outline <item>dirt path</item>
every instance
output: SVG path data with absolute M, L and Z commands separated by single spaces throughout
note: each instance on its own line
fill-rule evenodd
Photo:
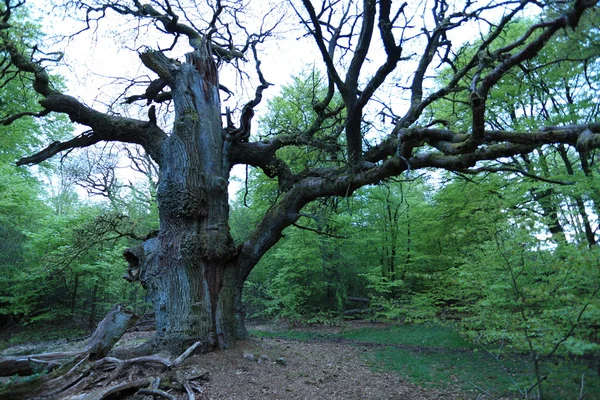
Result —
M 385 372 L 373 372 L 372 368 L 366 364 L 365 349 L 345 343 L 324 342 L 326 343 L 292 341 L 279 339 L 252 339 L 238 342 L 232 349 L 192 357 L 186 363 L 189 367 L 202 368 L 209 371 L 211 379 L 204 387 L 201 399 L 345 399 L 349 400 L 370 399 L 466 399 L 465 394 L 458 391 L 445 391 L 421 388 L 402 381 L 396 374 Z

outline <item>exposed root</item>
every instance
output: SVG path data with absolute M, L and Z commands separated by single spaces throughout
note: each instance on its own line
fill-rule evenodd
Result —
M 142 394 L 155 396 L 162 397 L 166 398 L 170 400 L 177 400 L 176 397 L 162 390 L 158 389 L 141 389 L 137 391 L 137 394 Z

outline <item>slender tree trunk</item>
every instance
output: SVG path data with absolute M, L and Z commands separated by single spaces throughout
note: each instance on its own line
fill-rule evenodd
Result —
M 79 287 L 79 273 L 75 273 L 74 285 L 71 300 L 71 318 L 72 322 L 76 322 L 76 317 L 75 312 L 76 308 L 78 291 Z
M 594 181 L 594 175 L 593 175 L 587 153 L 583 152 L 579 152 L 580 159 L 580 163 L 583 171 L 589 182 L 589 187 L 590 189 L 589 196 L 592 201 L 594 210 L 596 215 L 600 215 L 600 190 L 597 185 Z
M 88 320 L 88 327 L 91 331 L 95 326 L 96 313 L 97 305 L 97 294 L 98 290 L 99 282 L 100 281 L 96 280 L 92 293 L 92 295 L 90 303 L 90 312 Z M 135 310 L 134 313 L 135 315 Z
M 582 196 L 579 194 L 573 194 L 572 196 L 576 203 L 578 212 L 582 220 L 583 224 L 586 241 L 589 247 L 593 247 L 597 242 L 585 207 L 585 203 Z M 574 175 L 574 171 L 573 166 L 570 159 L 569 159 L 567 151 L 564 146 L 560 146 L 558 149 L 560 155 L 564 163 L 566 168 L 569 175 Z M 585 154 L 580 154 L 580 156 L 584 165 L 587 165 L 587 161 L 583 161 Z M 584 172 L 588 175 L 588 168 L 584 167 Z
M 554 242 L 558 244 L 562 244 L 566 243 L 566 237 L 564 229 L 560 221 L 559 213 L 560 207 L 560 203 L 553 188 L 549 188 L 542 190 L 532 190 L 531 193 L 533 198 L 538 204 L 542 210 L 544 220 Z M 546 177 L 550 176 L 549 168 L 547 164 L 546 157 L 542 150 L 538 150 L 539 158 L 539 165 L 542 171 L 542 175 Z M 529 173 L 536 174 L 535 169 L 529 158 L 524 156 L 523 158 Z
M 566 236 L 563 228 L 560 222 L 558 211 L 559 207 L 553 190 L 550 188 L 542 191 L 532 193 L 533 198 L 537 201 L 542 211 L 543 216 L 549 231 L 550 231 L 553 241 L 558 244 L 566 243 Z
M 596 241 L 594 232 L 591 225 L 587 212 L 585 208 L 585 204 L 582 197 L 578 195 L 574 195 L 574 197 L 577 207 L 579 213 L 583 223 L 583 226 L 587 244 L 590 248 L 596 245 Z
M 407 229 L 407 233 L 406 252 L 405 267 L 404 271 L 402 275 L 403 280 L 409 267 L 411 262 L 411 231 L 410 206 L 408 202 L 407 203 L 406 215 Z
M 399 227 L 398 224 L 398 211 L 399 205 L 395 203 L 393 212 L 390 197 L 389 191 L 386 200 L 386 205 L 388 216 L 388 220 L 390 231 L 390 247 L 388 260 L 388 276 L 391 282 L 394 282 L 396 279 L 396 264 L 398 240 Z

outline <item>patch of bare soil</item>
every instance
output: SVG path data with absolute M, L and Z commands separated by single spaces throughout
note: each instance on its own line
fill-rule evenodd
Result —
M 303 342 L 278 339 L 251 339 L 237 342 L 232 349 L 194 356 L 188 359 L 181 368 L 200 368 L 210 371 L 210 381 L 203 385 L 203 392 L 196 398 L 207 399 L 345 399 L 350 400 L 357 399 L 465 399 L 464 393 L 421 388 L 402 381 L 396 374 L 387 372 L 374 372 L 365 362 L 364 349 L 346 344 L 326 342 Z

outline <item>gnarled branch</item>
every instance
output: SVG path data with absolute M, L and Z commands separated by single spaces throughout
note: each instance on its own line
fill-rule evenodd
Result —
M 21 52 L 5 31 L 0 33 L 0 48 L 9 54 L 12 63 L 21 73 L 33 75 L 33 89 L 45 98 L 39 102 L 44 109 L 38 114 L 46 115 L 51 112 L 56 112 L 67 114 L 72 121 L 90 127 L 91 131 L 69 141 L 53 143 L 45 149 L 32 156 L 19 160 L 19 165 L 41 162 L 62 151 L 78 147 L 85 147 L 101 141 L 119 141 L 140 144 L 158 163 L 160 151 L 160 144 L 167 135 L 155 124 L 129 118 L 106 114 L 93 109 L 85 105 L 75 98 L 64 94 L 53 88 L 50 82 L 50 78 L 45 68 Z

